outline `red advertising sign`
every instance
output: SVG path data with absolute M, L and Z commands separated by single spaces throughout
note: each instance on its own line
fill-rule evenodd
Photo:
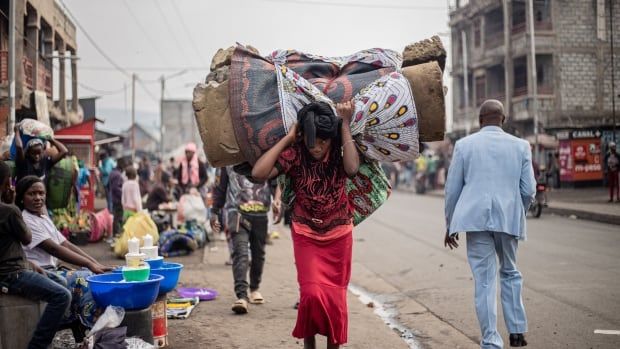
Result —
M 600 143 L 600 138 L 588 138 L 584 139 L 573 139 L 560 141 L 559 153 L 560 167 L 560 176 L 562 181 L 567 181 L 571 182 L 578 181 L 587 181 L 600 180 L 603 178 L 602 157 Z

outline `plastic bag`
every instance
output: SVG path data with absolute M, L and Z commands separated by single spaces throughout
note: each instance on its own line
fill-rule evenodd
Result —
M 124 308 L 110 305 L 106 308 L 104 312 L 99 318 L 89 333 L 89 337 L 94 335 L 98 331 L 104 328 L 115 328 L 120 325 L 124 318 L 125 312 Z
M 144 212 L 139 212 L 127 219 L 123 227 L 123 232 L 120 238 L 115 242 L 114 251 L 115 255 L 120 258 L 125 256 L 128 251 L 128 240 L 134 237 L 141 239 L 144 236 L 148 234 L 152 236 L 154 241 L 159 241 L 159 234 L 157 226 L 151 218 L 150 215 Z
M 178 221 L 183 222 L 193 220 L 200 224 L 204 224 L 207 220 L 207 209 L 203 200 L 200 194 L 196 189 L 192 189 L 189 194 L 186 194 L 181 197 L 179 201 L 179 205 L 177 207 Z

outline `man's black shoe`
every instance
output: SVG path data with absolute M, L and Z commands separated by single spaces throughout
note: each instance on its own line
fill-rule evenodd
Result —
M 527 346 L 527 342 L 523 334 L 510 334 L 509 341 L 510 339 L 510 346 L 513 347 L 522 347 Z

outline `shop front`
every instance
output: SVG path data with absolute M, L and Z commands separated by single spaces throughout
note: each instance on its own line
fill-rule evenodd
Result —
M 603 161 L 604 157 L 601 148 L 601 143 L 602 131 L 598 129 L 575 129 L 560 131 L 556 133 L 559 143 L 559 151 L 560 179 L 562 183 L 577 186 L 592 184 L 600 184 L 603 179 Z

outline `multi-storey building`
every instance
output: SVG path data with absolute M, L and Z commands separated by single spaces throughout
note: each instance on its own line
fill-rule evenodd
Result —
M 77 56 L 76 27 L 56 0 L 10 0 L 0 2 L 0 135 L 5 135 L 13 130 L 6 130 L 9 114 L 8 91 L 9 15 L 9 1 L 15 2 L 16 17 L 15 30 L 15 79 L 16 119 L 44 117 L 54 110 L 53 116 L 66 117 L 68 110 L 78 111 L 77 80 Z M 72 103 L 68 107 L 65 83 L 66 78 L 71 78 Z M 56 108 L 52 100 L 57 89 L 58 103 Z M 54 70 L 58 71 L 58 82 L 54 81 Z M 70 63 L 70 72 L 65 66 Z
M 613 105 L 620 103 L 620 3 L 616 0 L 533 0 L 533 11 L 530 11 L 530 0 L 453 0 L 450 9 L 450 22 L 452 41 L 453 132 L 459 137 L 478 127 L 477 109 L 485 99 L 494 98 L 504 102 L 507 118 L 506 129 L 520 136 L 533 140 L 535 112 L 538 116 L 539 140 L 550 140 L 547 155 L 559 154 L 562 180 L 568 182 L 601 180 L 603 167 L 602 160 L 607 142 L 613 138 L 620 138 L 619 130 L 615 127 L 620 119 L 613 111 Z M 533 18 L 534 44 L 532 49 L 529 20 Z M 544 164 L 548 156 L 540 156 L 539 161 Z
M 532 81 L 532 65 L 528 23 L 529 9 L 528 0 L 455 0 L 450 12 L 450 23 L 452 39 L 453 117 L 455 131 L 463 131 L 477 124 L 476 109 L 486 98 L 495 98 L 504 102 L 511 126 L 522 135 L 533 134 L 533 100 L 535 89 L 538 103 L 539 126 L 546 129 L 569 127 L 603 127 L 612 125 L 612 76 L 610 30 L 610 0 L 534 0 L 533 9 L 535 40 L 536 82 Z M 616 94 L 620 93 L 620 55 L 620 2 L 614 6 L 614 29 Z M 465 69 L 467 70 L 468 96 L 464 93 Z M 469 63 L 464 70 L 464 49 Z

